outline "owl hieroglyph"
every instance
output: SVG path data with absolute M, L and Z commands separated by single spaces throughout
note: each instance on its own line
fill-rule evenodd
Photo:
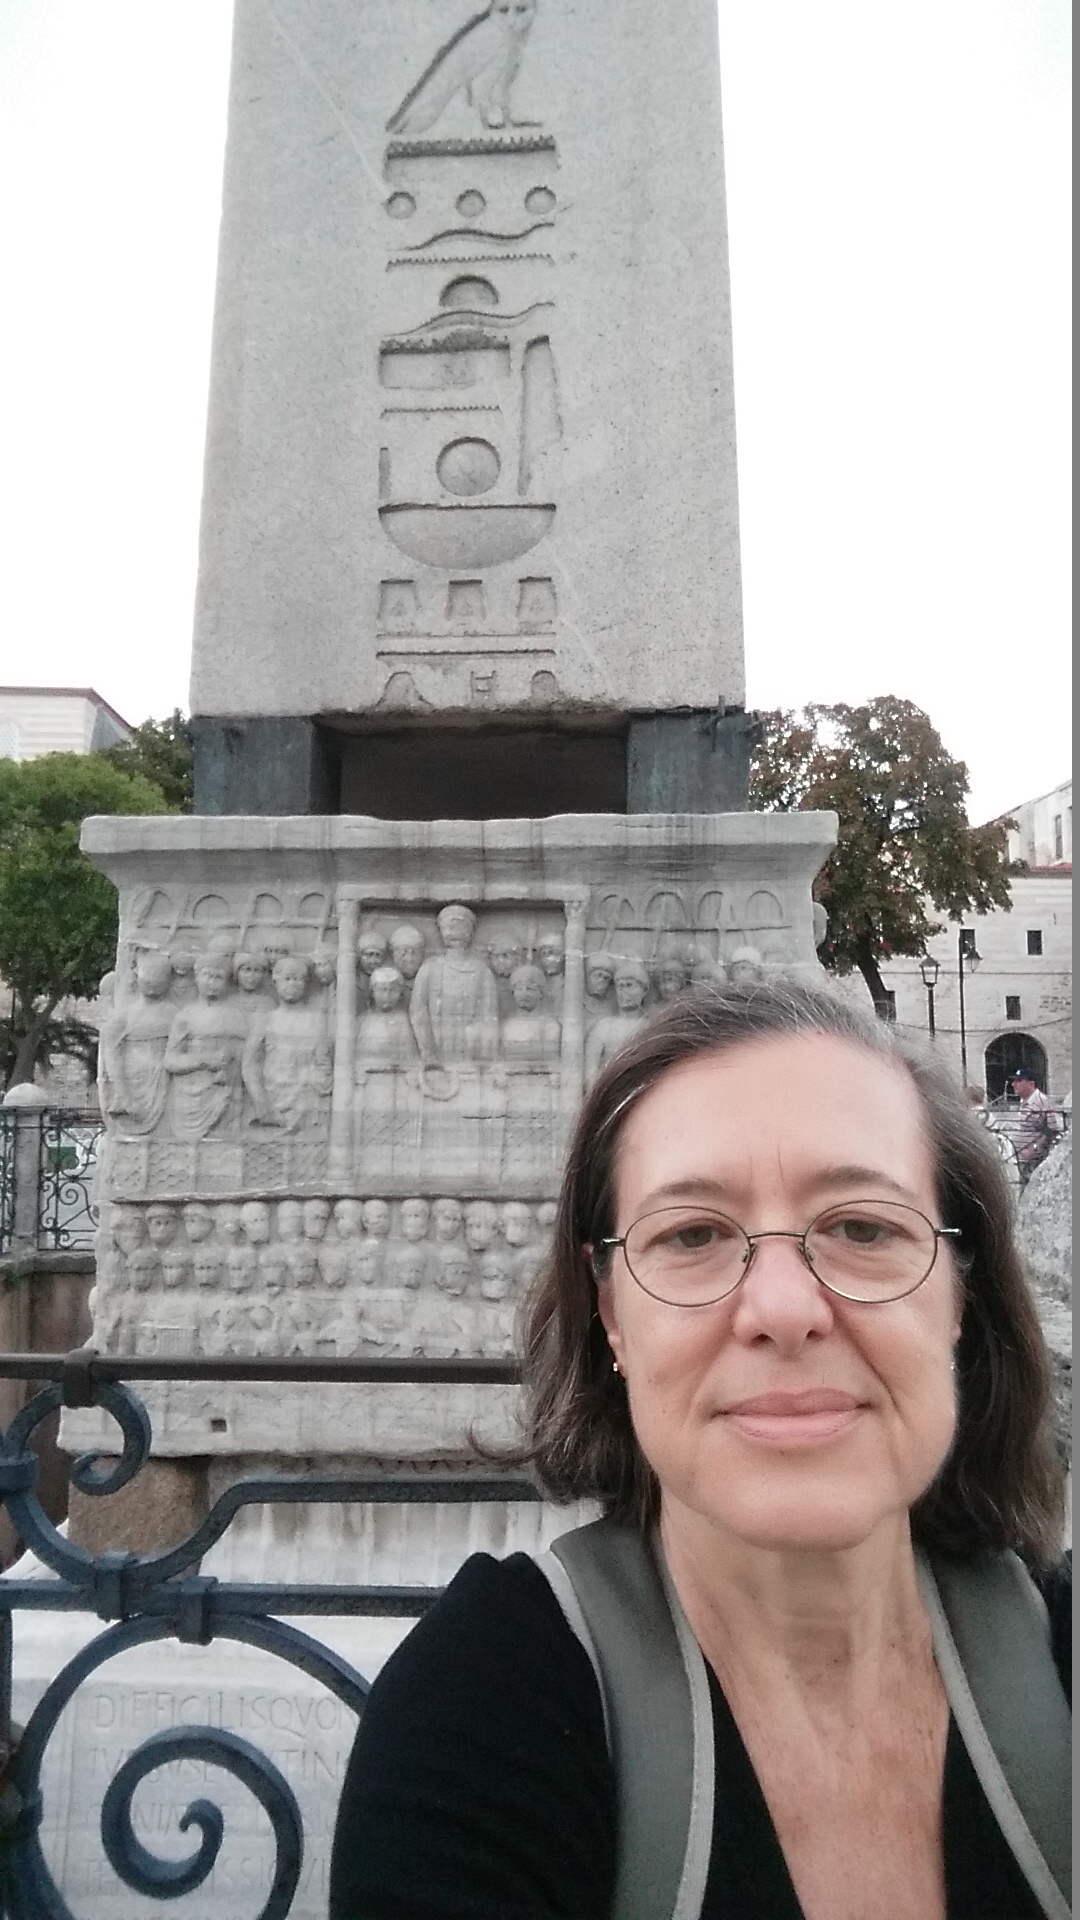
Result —
M 421 135 L 434 125 L 455 95 L 464 90 L 487 128 L 499 128 L 513 123 L 509 105 L 509 92 L 518 71 L 526 41 L 535 16 L 537 0 L 492 0 L 485 11 L 471 19 L 445 44 L 386 125 L 391 134 Z

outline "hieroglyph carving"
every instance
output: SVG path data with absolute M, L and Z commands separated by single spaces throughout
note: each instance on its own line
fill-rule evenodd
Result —
M 536 0 L 491 0 L 485 11 L 473 17 L 443 46 L 387 123 L 388 132 L 397 135 L 418 135 L 433 127 L 456 94 L 465 91 L 486 129 L 513 125 L 509 93 L 518 71 L 536 10 Z

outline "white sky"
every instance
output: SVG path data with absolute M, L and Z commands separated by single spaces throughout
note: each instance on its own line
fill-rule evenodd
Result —
M 720 0 L 750 704 L 769 706 L 897 693 L 923 705 L 972 774 L 971 817 L 981 819 L 1054 785 L 1068 772 L 1068 13 L 1066 0 L 800 0 Z M 0 681 L 93 685 L 132 721 L 186 702 L 231 13 L 228 0 L 0 0 L 0 367 Z M 465 13 L 455 0 L 431 0 L 447 18 Z

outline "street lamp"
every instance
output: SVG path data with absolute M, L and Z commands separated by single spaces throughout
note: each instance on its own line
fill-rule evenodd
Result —
M 959 1016 L 962 1078 L 964 1087 L 968 1086 L 965 996 L 965 976 L 968 971 L 973 972 L 981 962 L 981 956 L 976 949 L 974 929 L 960 927 L 958 933 Z
M 935 1000 L 935 990 L 940 972 L 940 962 L 929 954 L 924 956 L 920 964 L 920 973 L 927 992 L 928 1029 L 931 1040 L 936 1040 Z

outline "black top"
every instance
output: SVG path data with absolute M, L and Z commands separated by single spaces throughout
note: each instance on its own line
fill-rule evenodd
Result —
M 340 1804 L 332 1863 L 331 1920 L 600 1920 L 610 1912 L 615 1873 L 615 1792 L 595 1674 L 541 1571 L 522 1553 L 500 1562 L 480 1553 L 468 1560 L 441 1599 L 393 1654 L 375 1683 L 361 1721 Z M 762 1791 L 721 1688 L 710 1672 L 716 1743 L 716 1786 L 713 1849 L 701 1920 L 802 1920 L 802 1913 Z M 955 1725 L 950 1721 L 944 1772 L 945 1864 L 948 1920 L 1040 1920 L 1040 1911 L 995 1822 Z M 1067 1691 L 1070 1687 L 1070 1570 L 1065 1566 L 1040 1581 L 1050 1609 L 1055 1657 Z

